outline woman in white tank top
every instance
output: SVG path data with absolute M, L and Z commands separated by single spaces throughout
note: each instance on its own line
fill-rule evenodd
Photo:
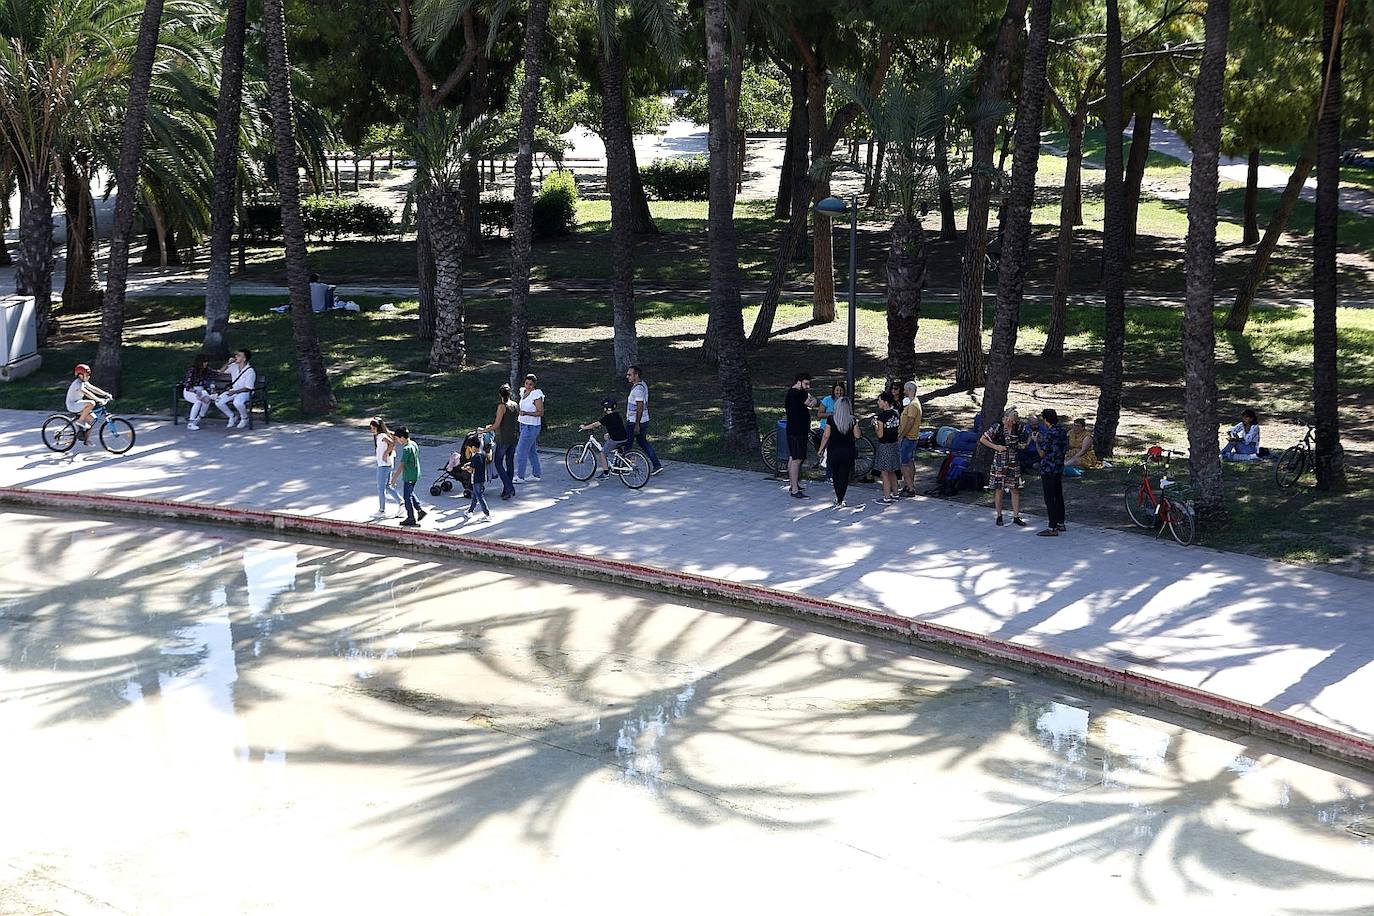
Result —
M 397 505 L 396 518 L 403 515 L 402 499 L 397 489 L 390 481 L 394 463 L 394 455 L 395 441 L 383 419 L 379 417 L 371 419 L 369 426 L 373 437 L 378 503 L 379 508 L 373 519 L 387 518 L 386 497 L 389 493 L 395 500 Z

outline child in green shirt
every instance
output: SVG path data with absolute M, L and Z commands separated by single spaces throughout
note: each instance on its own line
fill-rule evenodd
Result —
M 408 516 L 400 524 L 404 527 L 415 527 L 429 514 L 419 503 L 414 491 L 420 476 L 420 468 L 418 447 L 410 438 L 408 427 L 400 426 L 393 431 L 397 443 L 395 468 L 391 480 L 393 487 L 399 479 L 402 483 L 403 502 Z

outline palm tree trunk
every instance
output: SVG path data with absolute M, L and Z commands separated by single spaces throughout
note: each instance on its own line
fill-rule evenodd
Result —
M 1207 0 L 1204 47 L 1195 93 L 1188 213 L 1189 227 L 1184 250 L 1185 296 L 1183 327 L 1183 350 L 1185 377 L 1185 418 L 1189 442 L 1189 469 L 1199 521 L 1216 522 L 1226 519 L 1218 442 L 1217 388 L 1215 354 L 1214 287 L 1218 185 L 1218 161 L 1223 109 L 1223 94 L 1231 0 Z
M 871 185 L 867 203 L 870 208 L 878 206 L 882 194 L 883 174 L 887 144 L 887 140 L 880 140 L 877 146 L 874 169 L 871 178 Z
M 416 246 L 418 301 L 418 338 L 423 341 L 430 341 L 434 339 L 437 320 L 437 309 L 435 297 L 435 262 L 430 230 L 431 216 L 426 198 L 422 195 L 416 200 Z
M 792 212 L 793 198 L 798 182 L 797 168 L 799 163 L 804 172 L 807 159 L 809 140 L 805 69 L 801 67 L 789 67 L 787 71 L 790 95 L 789 117 L 784 154 L 774 215 L 776 219 L 787 219 Z
M 1017 336 L 1031 230 L 1031 218 L 1039 153 L 1039 133 L 1044 111 L 1046 88 L 1045 76 L 1047 64 L 1052 0 L 1033 0 L 1015 126 L 1015 139 L 1008 209 L 998 274 L 998 293 L 983 402 L 982 420 L 984 430 L 999 422 L 1006 402 Z
M 1125 187 L 1125 244 L 1133 252 L 1136 242 L 1138 209 L 1143 179 L 1148 158 L 1154 113 L 1154 100 L 1149 94 L 1141 92 L 1137 97 L 1134 112 L 1132 139 L 1126 170 Z
M 1268 261 L 1276 247 L 1299 198 L 1315 159 L 1315 145 L 1309 142 L 1299 157 L 1282 194 L 1277 210 L 1271 217 L 1250 264 L 1247 274 L 1223 325 L 1227 331 L 1243 332 L 1246 326 L 1253 301 L 1263 280 Z
M 886 266 L 887 278 L 887 373 L 889 378 L 908 380 L 916 377 L 915 339 L 918 331 L 922 294 L 926 278 L 926 250 L 923 229 L 919 219 L 900 214 L 891 228 L 891 246 Z
M 830 217 L 817 212 L 814 217 L 814 231 L 812 240 L 813 286 L 812 302 L 813 306 L 812 321 L 818 324 L 833 322 L 835 318 L 833 248 Z M 833 153 L 833 143 L 828 143 L 826 127 L 828 78 L 827 74 L 808 67 L 808 110 L 811 145 L 811 162 L 817 162 Z M 830 195 L 830 183 L 827 177 L 813 183 L 810 205 L 814 204 Z
M 309 296 L 305 231 L 300 208 L 300 194 L 289 64 L 282 0 L 264 0 L 264 17 L 267 51 L 267 72 L 270 94 L 289 297 L 302 409 L 307 414 L 317 415 L 331 412 L 336 406 L 324 364 Z
M 37 343 L 40 348 L 47 346 L 51 323 L 53 252 L 53 205 L 48 168 L 48 162 L 30 163 L 32 172 L 24 175 L 20 201 L 19 258 L 16 267 L 16 289 L 20 294 L 34 296 Z
M 236 204 L 243 73 L 245 60 L 246 0 L 227 0 L 226 24 L 221 59 L 220 87 L 216 113 L 209 260 L 205 300 L 206 323 L 203 349 L 214 363 L 223 360 L 228 356 L 227 333 L 230 314 L 230 263 Z
M 1317 121 L 1316 140 L 1317 191 L 1313 235 L 1313 359 L 1315 447 L 1315 469 L 1317 488 L 1326 491 L 1342 491 L 1347 483 L 1339 432 L 1337 307 L 1338 303 L 1337 236 L 1343 95 L 1342 64 L 1342 16 L 1345 0 L 1325 0 L 1323 7 L 1323 70 L 1325 77 Z
M 435 296 L 437 307 L 437 325 L 429 362 L 431 371 L 457 372 L 465 367 L 466 350 L 465 337 L 465 315 L 462 285 L 462 260 L 466 234 L 461 191 L 437 190 L 429 192 L 430 231 L 433 244 L 436 277 Z
M 530 354 L 528 318 L 532 228 L 532 199 L 533 141 L 538 115 L 540 82 L 543 66 L 543 50 L 549 15 L 549 0 L 531 0 L 526 17 L 523 79 L 520 91 L 520 117 L 517 134 L 511 237 L 511 279 L 510 383 L 513 391 L 529 370 Z
M 623 375 L 630 366 L 638 362 L 634 291 L 634 258 L 635 218 L 633 145 L 626 114 L 624 87 L 624 71 L 618 39 L 612 35 L 596 58 L 603 91 L 602 125 L 607 157 L 607 188 L 611 203 L 611 239 L 612 273 L 610 291 L 613 326 L 613 341 L 617 375 Z
M 1256 244 L 1260 238 L 1258 226 L 1258 174 L 1260 163 L 1260 147 L 1254 146 L 1249 149 L 1247 167 L 1247 180 L 1244 198 L 1243 223 L 1243 235 L 1242 244 L 1247 246 Z
M 992 119 L 985 118 L 975 125 L 973 132 L 973 166 L 967 208 L 965 239 L 961 269 L 955 386 L 962 389 L 970 389 L 983 383 L 986 371 L 983 347 L 983 287 L 987 243 L 988 213 L 994 185 L 991 170 L 996 143 L 997 123 Z M 1006 95 L 1012 59 L 1024 24 L 1028 0 L 1008 0 L 994 46 L 983 63 L 979 101 L 980 107 L 988 108 L 1002 101 Z
M 1063 358 L 1069 280 L 1072 263 L 1073 233 L 1075 214 L 1081 213 L 1081 171 L 1083 140 L 1086 124 L 1088 99 L 1086 94 L 1081 97 L 1068 123 L 1068 141 L 1065 178 L 1062 191 L 1054 286 L 1046 340 L 1042 353 L 1046 359 L 1059 360 Z
M 92 224 L 92 202 L 89 189 L 90 177 L 82 167 L 69 156 L 62 156 L 64 210 L 66 214 L 65 280 L 62 297 L 64 311 L 85 311 L 98 306 L 94 254 L 94 228 Z
M 130 69 L 130 86 L 124 117 L 119 161 L 116 174 L 118 192 L 111 232 L 110 252 L 99 342 L 95 362 L 95 375 L 101 387 L 113 394 L 120 393 L 122 386 L 122 334 L 125 316 L 125 297 L 129 265 L 129 253 L 145 124 L 153 67 L 157 49 L 164 0 L 146 0 L 141 15 L 137 41 Z
M 1104 305 L 1103 363 L 1093 440 L 1095 453 L 1103 457 L 1113 455 L 1120 415 L 1125 335 L 1124 271 L 1125 267 L 1125 203 L 1126 189 L 1123 179 L 1123 105 L 1122 40 L 1118 0 L 1107 0 L 1104 120 L 1105 143 L 1103 269 Z
M 738 124 L 732 105 L 738 106 L 738 82 L 743 50 L 736 46 L 734 54 L 727 54 L 726 0 L 705 0 L 704 9 L 707 57 L 709 181 L 708 230 L 711 323 L 716 327 L 717 375 L 721 393 L 722 441 L 725 448 L 736 451 L 752 450 L 757 444 L 758 434 L 744 335 L 736 232 L 733 217 L 735 199 L 733 158 L 736 148 L 733 136 Z

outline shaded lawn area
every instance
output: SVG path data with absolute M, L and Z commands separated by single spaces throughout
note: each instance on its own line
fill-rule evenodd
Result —
M 1374 166 L 1342 164 L 1340 170 L 1341 186 L 1360 187 L 1374 193 Z M 1301 151 L 1300 147 L 1282 149 L 1266 148 L 1261 150 L 1261 164 L 1270 166 L 1291 168 L 1297 161 Z M 1315 172 L 1308 177 L 1315 178 Z
M 653 202 L 661 234 L 638 240 L 636 274 L 640 287 L 705 289 L 708 279 L 704 202 Z M 1138 251 L 1126 281 L 1128 294 L 1181 295 L 1184 288 L 1182 260 L 1187 224 L 1185 205 L 1146 197 L 1140 202 Z M 532 275 L 537 282 L 604 283 L 610 280 L 610 243 L 606 201 L 582 201 L 579 230 L 567 237 L 534 244 Z M 310 268 L 334 284 L 416 283 L 414 241 L 351 242 L 311 245 Z M 766 284 L 785 225 L 773 219 L 769 202 L 747 201 L 739 205 L 740 262 L 746 289 L 761 290 Z M 1084 187 L 1084 225 L 1076 229 L 1069 287 L 1076 294 L 1100 295 L 1100 253 L 1103 210 L 1101 187 Z M 1042 186 L 1038 193 L 1028 283 L 1048 294 L 1056 265 L 1059 190 Z M 859 232 L 860 289 L 880 293 L 885 287 L 890 240 L 883 214 L 867 211 Z M 1281 245 L 1272 256 L 1262 294 L 1310 294 L 1310 249 L 1301 245 Z M 1221 293 L 1238 288 L 1247 272 L 1251 250 L 1239 247 L 1242 232 L 1239 202 L 1218 221 L 1218 237 L 1223 246 L 1217 264 L 1217 286 Z M 942 240 L 938 237 L 938 212 L 926 217 L 930 290 L 958 290 L 964 239 Z M 469 285 L 504 284 L 509 278 L 508 240 L 489 239 L 483 254 L 465 259 L 465 280 Z M 256 248 L 244 279 L 284 284 L 284 264 L 279 248 Z M 1342 264 L 1342 284 L 1348 296 L 1374 296 L 1374 275 L 1356 265 Z M 1374 255 L 1374 220 L 1365 220 L 1357 233 L 1342 229 L 1342 243 L 1346 248 L 1368 242 L 1368 252 Z M 806 263 L 798 261 L 789 270 L 788 281 L 808 290 L 811 280 Z M 847 254 L 847 241 L 836 234 L 835 263 L 842 270 Z
M 1337 235 L 1342 250 L 1357 250 L 1374 257 L 1374 219 L 1343 209 L 1339 211 Z M 1287 223 L 1286 232 L 1303 236 L 1311 236 L 1315 215 L 1315 204 L 1299 198 Z M 1259 188 L 1257 213 L 1260 226 L 1264 228 L 1277 209 L 1282 192 Z M 1235 214 L 1243 213 L 1244 188 L 1231 187 L 1221 191 L 1219 201 L 1221 207 Z
M 426 346 L 416 339 L 415 304 L 401 302 L 397 312 L 380 312 L 371 298 L 362 313 L 328 313 L 317 322 L 339 409 L 332 422 L 363 422 L 374 413 L 409 425 L 421 435 L 454 436 L 491 421 L 495 390 L 505 381 L 508 306 L 504 299 L 471 300 L 468 322 L 473 368 L 455 375 L 429 373 Z M 1226 468 L 1235 526 L 1202 534 L 1204 544 L 1302 562 L 1332 562 L 1373 572 L 1374 518 L 1374 429 L 1366 415 L 1374 385 L 1374 311 L 1343 308 L 1339 314 L 1343 439 L 1352 469 L 1352 491 L 1340 497 L 1320 497 L 1305 486 L 1283 495 L 1272 486 L 1272 466 Z M 650 299 L 640 301 L 640 355 L 653 391 L 656 439 L 665 458 L 762 470 L 756 454 L 725 454 L 720 448 L 716 373 L 699 355 L 706 319 L 701 299 Z M 608 305 L 599 299 L 541 295 L 531 301 L 534 367 L 550 400 L 545 447 L 563 447 L 581 439 L 574 426 L 597 417 L 602 396 L 623 397 L 627 386 L 613 371 Z M 1247 405 L 1260 410 L 1266 445 L 1278 451 L 1301 437 L 1284 419 L 1310 413 L 1310 311 L 1278 308 L 1255 311 L 1248 336 L 1218 332 L 1220 416 L 1227 424 Z M 1137 455 L 1150 443 L 1184 450 L 1179 309 L 1136 304 L 1129 313 L 1121 455 Z M 1026 302 L 1010 401 L 1027 413 L 1051 405 L 1068 417 L 1094 413 L 1103 321 L 1100 308 L 1070 306 L 1066 358 L 1055 364 L 1038 356 L 1045 337 L 1047 306 Z M 130 300 L 123 413 L 168 415 L 171 389 L 202 340 L 202 300 L 197 297 Z M 813 372 L 817 389 L 844 375 L 844 322 L 812 326 L 809 303 L 792 301 L 779 308 L 776 339 L 750 358 L 761 429 L 779 421 L 784 391 L 798 368 Z M 954 374 L 957 305 L 935 301 L 924 308 L 918 346 L 927 425 L 968 425 L 980 407 L 980 392 L 942 392 Z M 254 363 L 270 380 L 277 419 L 299 420 L 289 319 L 266 311 L 276 297 L 236 297 L 229 339 L 255 351 Z M 90 314 L 64 317 L 62 335 L 44 355 L 44 369 L 28 379 L 0 387 L 0 407 L 58 410 L 72 363 L 93 359 L 99 317 Z M 1067 483 L 1072 519 L 1126 525 L 1121 468 Z M 883 375 L 886 318 L 878 303 L 860 303 L 858 364 L 862 411 L 870 412 Z M 1030 484 L 1028 506 L 1039 506 L 1038 483 Z M 989 493 L 958 496 L 987 501 Z M 933 463 L 924 486 L 933 487 Z

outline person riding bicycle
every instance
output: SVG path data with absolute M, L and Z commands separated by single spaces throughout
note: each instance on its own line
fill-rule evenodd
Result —
M 604 449 L 598 452 L 596 456 L 600 472 L 596 479 L 604 479 L 610 476 L 610 472 L 607 457 L 611 452 L 623 448 L 627 443 L 629 438 L 624 419 L 616 410 L 616 402 L 608 398 L 602 400 L 603 416 L 598 420 L 578 426 L 580 431 L 590 431 L 599 426 L 605 428 Z
M 75 378 L 69 386 L 66 395 L 66 409 L 77 416 L 75 421 L 79 435 L 83 442 L 89 445 L 89 431 L 93 423 L 93 411 L 98 406 L 102 406 L 113 397 L 90 382 L 91 370 L 87 364 L 81 363 L 74 367 Z

